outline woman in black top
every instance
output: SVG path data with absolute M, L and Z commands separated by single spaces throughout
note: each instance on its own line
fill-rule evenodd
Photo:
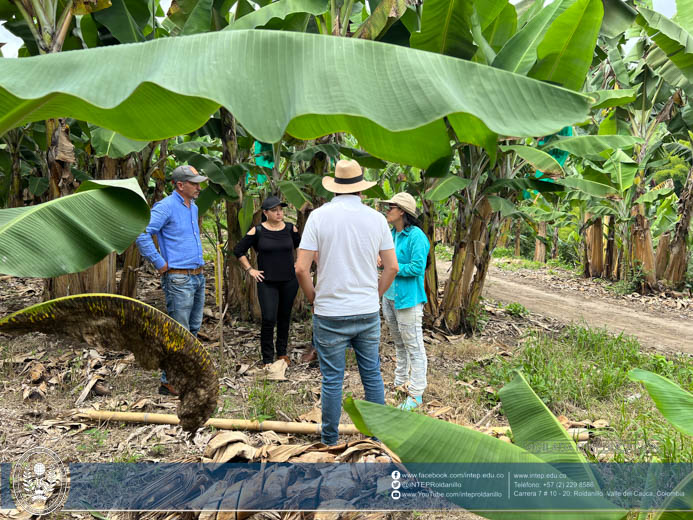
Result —
M 263 222 L 259 225 L 251 228 L 244 238 L 235 246 L 234 253 L 247 273 L 257 282 L 258 296 L 262 316 L 260 341 L 263 365 L 274 362 L 275 347 L 273 339 L 275 325 L 277 329 L 276 350 L 277 359 L 282 359 L 289 365 L 287 350 L 291 311 L 298 287 L 294 269 L 294 250 L 300 244 L 300 236 L 297 229 L 293 224 L 284 222 L 284 209 L 288 205 L 281 202 L 277 196 L 270 196 L 262 202 Z M 252 268 L 246 255 L 251 246 L 257 253 L 258 269 Z

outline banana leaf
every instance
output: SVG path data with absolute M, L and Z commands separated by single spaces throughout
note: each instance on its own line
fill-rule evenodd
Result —
M 437 179 L 434 184 L 426 193 L 424 197 L 426 200 L 439 201 L 444 200 L 456 194 L 467 187 L 471 181 L 470 179 L 465 179 L 453 174 L 449 174 Z
M 299 211 L 311 205 L 311 199 L 305 192 L 301 190 L 301 186 L 296 182 L 288 180 L 280 181 L 278 186 L 280 190 L 285 197 L 287 201 Z
M 693 34 L 693 0 L 676 0 L 676 14 L 674 18 L 674 21 L 691 34 Z
M 48 301 L 23 309 L 0 320 L 0 332 L 15 335 L 36 332 L 59 335 L 109 350 L 126 350 L 132 352 L 139 365 L 148 370 L 164 369 L 169 380 L 180 393 L 180 401 L 177 413 L 184 431 L 194 432 L 203 425 L 216 409 L 218 393 L 218 380 L 213 361 L 199 340 L 181 325 L 164 313 L 140 301 L 123 296 L 106 294 L 81 294 Z
M 500 146 L 501 151 L 513 151 L 520 157 L 529 163 L 536 169 L 542 172 L 563 175 L 563 170 L 560 164 L 549 154 L 541 150 L 529 146 L 517 145 Z
M 567 177 L 556 181 L 557 183 L 569 188 L 573 188 L 592 196 L 602 198 L 612 195 L 617 195 L 618 191 L 614 187 L 601 183 L 577 177 Z
M 49 277 L 82 271 L 99 261 L 113 251 L 122 253 L 145 228 L 149 221 L 149 208 L 136 179 L 85 181 L 75 194 L 33 206 L 5 209 L 0 210 L 0 273 L 26 277 Z
M 529 450 L 540 440 L 544 443 L 552 443 L 561 448 L 554 450 L 538 450 L 537 455 L 549 464 L 556 465 L 558 469 L 563 468 L 572 480 L 591 481 L 596 490 L 600 485 L 590 470 L 586 460 L 579 452 L 575 443 L 570 437 L 565 429 L 531 388 L 525 378 L 517 371 L 515 378 L 497 393 L 503 404 L 503 408 L 511 426 L 515 443 L 519 446 Z
M 364 401 L 347 398 L 344 402 L 344 407 L 361 433 L 377 437 L 396 453 L 407 467 L 416 467 L 420 472 L 423 464 L 427 464 L 435 471 L 436 465 L 465 463 L 484 464 L 503 464 L 508 470 L 515 464 L 525 463 L 543 469 L 544 474 L 561 472 L 545 460 L 546 454 L 534 454 L 517 445 L 506 443 L 498 439 L 464 427 L 422 415 Z M 558 439 L 565 440 L 555 428 L 556 420 L 544 406 L 520 376 L 515 379 L 502 399 L 505 412 L 512 409 L 508 415 L 514 435 L 535 443 L 552 442 Z M 578 499 L 577 509 L 589 510 L 589 518 L 626 518 L 626 512 L 617 509 L 605 499 L 597 497 Z M 532 511 L 532 518 L 558 518 L 562 519 L 585 518 L 586 512 L 570 511 L 546 511 L 548 498 L 539 496 L 534 499 L 529 498 L 525 508 Z M 517 518 L 517 513 L 505 511 L 482 511 L 473 511 L 487 518 Z M 449 500 L 460 506 L 467 507 L 468 503 L 464 497 L 455 496 Z M 578 461 L 572 454 L 559 462 L 565 463 Z M 526 416 L 534 417 L 533 423 L 517 419 Z M 612 509 L 612 511 L 598 511 L 598 509 Z M 536 435 L 545 435 L 545 439 Z
M 654 373 L 640 369 L 632 369 L 627 376 L 634 381 L 643 383 L 662 415 L 678 430 L 686 435 L 693 436 L 693 395 L 666 378 Z
M 682 480 L 672 491 L 683 494 L 680 497 L 673 494 L 661 505 L 661 510 L 653 516 L 653 520 L 689 520 L 693 519 L 693 471 L 688 477 Z
M 471 58 L 476 53 L 476 46 L 472 37 L 470 19 L 474 10 L 473 2 L 465 0 L 428 0 L 423 7 L 421 25 L 421 31 L 411 35 L 409 45 L 413 48 L 465 59 Z
M 96 157 L 107 156 L 111 158 L 121 158 L 133 152 L 139 152 L 148 145 L 148 141 L 135 141 L 110 130 L 98 127 L 93 127 L 90 129 L 91 137 L 91 143 Z
M 597 102 L 591 107 L 594 109 L 599 109 L 617 106 L 621 106 L 635 101 L 636 97 L 636 89 L 622 89 L 618 90 L 601 90 L 587 93 L 587 95 L 594 96 Z
M 601 27 L 601 34 L 609 38 L 614 38 L 620 35 L 632 25 L 638 13 L 623 0 L 604 0 L 604 16 Z
M 525 75 L 530 71 L 537 58 L 537 48 L 543 39 L 554 20 L 568 8 L 576 0 L 556 0 L 545 7 L 537 14 L 503 46 L 493 62 L 493 66 L 499 68 L 520 74 Z
M 635 21 L 644 28 L 648 34 L 657 45 L 679 69 L 689 82 L 693 82 L 693 36 L 680 26 L 671 20 L 656 12 L 642 7 L 638 7 L 639 15 Z
M 634 136 L 610 135 L 599 136 L 591 135 L 573 137 L 556 139 L 545 145 L 542 149 L 548 149 L 555 148 L 566 151 L 579 157 L 591 159 L 598 161 L 604 161 L 609 157 L 602 154 L 609 150 L 632 148 L 635 144 L 642 143 L 642 139 Z
M 28 122 L 58 117 L 71 117 L 92 122 L 133 139 L 154 140 L 187 133 L 201 127 L 221 105 L 229 109 L 248 132 L 263 142 L 278 142 L 285 132 L 303 140 L 346 130 L 356 137 L 366 151 L 382 159 L 425 168 L 435 160 L 452 153 L 444 117 L 466 116 L 475 118 L 488 136 L 494 133 L 519 136 L 546 135 L 587 118 L 590 97 L 481 64 L 373 41 L 277 31 L 239 30 L 160 39 L 133 45 L 112 46 L 46 55 L 18 60 L 0 60 L 0 134 Z
M 551 25 L 542 41 L 537 48 L 537 62 L 528 74 L 532 77 L 554 83 L 576 91 L 581 90 L 593 58 L 594 51 L 603 16 L 603 9 L 602 0 L 578 0 L 564 11 Z
M 274 18 L 284 19 L 293 14 L 298 13 L 309 13 L 315 15 L 319 15 L 325 13 L 329 8 L 329 0 L 281 0 L 269 4 L 244 16 L 227 26 L 224 30 L 231 30 L 252 29 L 263 26 Z

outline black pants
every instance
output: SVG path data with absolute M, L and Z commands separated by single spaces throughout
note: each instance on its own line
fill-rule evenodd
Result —
M 292 306 L 298 290 L 298 283 L 295 277 L 291 281 L 271 282 L 267 281 L 258 283 L 257 288 L 262 317 L 260 342 L 263 364 L 274 362 L 275 347 L 273 339 L 275 325 L 277 329 L 276 348 L 277 357 L 286 355 Z

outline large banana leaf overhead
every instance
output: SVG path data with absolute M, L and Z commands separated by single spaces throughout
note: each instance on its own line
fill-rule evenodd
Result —
M 170 317 L 155 308 L 137 300 L 122 296 L 105 294 L 81 294 L 40 303 L 19 311 L 0 320 L 0 332 L 16 335 L 31 332 L 42 332 L 66 337 L 111 350 L 126 350 L 132 352 L 140 366 L 149 370 L 164 369 L 170 381 L 180 392 L 178 415 L 182 429 L 193 432 L 203 425 L 216 408 L 218 393 L 218 380 L 213 362 L 203 346 L 192 334 Z
M 72 117 L 103 126 L 135 140 L 161 139 L 193 131 L 203 125 L 220 106 L 225 106 L 252 135 L 265 142 L 277 142 L 286 131 L 302 140 L 340 131 L 351 132 L 368 152 L 383 159 L 423 167 L 451 153 L 445 116 L 458 134 L 464 136 L 470 120 L 486 135 L 536 136 L 550 134 L 586 118 L 591 99 L 583 95 L 499 69 L 451 57 L 370 41 L 274 31 L 238 30 L 162 39 L 150 42 L 83 50 L 17 60 L 0 60 L 0 133 L 28 122 L 57 117 Z

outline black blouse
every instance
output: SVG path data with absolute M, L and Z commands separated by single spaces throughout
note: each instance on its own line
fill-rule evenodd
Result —
M 269 230 L 261 225 L 256 226 L 256 231 L 254 235 L 246 234 L 233 250 L 235 256 L 239 258 L 246 255 L 249 248 L 253 246 L 258 256 L 258 269 L 264 272 L 264 281 L 287 281 L 295 278 L 293 250 L 300 244 L 300 234 L 294 231 L 294 225 L 286 222 L 284 229 L 276 231 Z

